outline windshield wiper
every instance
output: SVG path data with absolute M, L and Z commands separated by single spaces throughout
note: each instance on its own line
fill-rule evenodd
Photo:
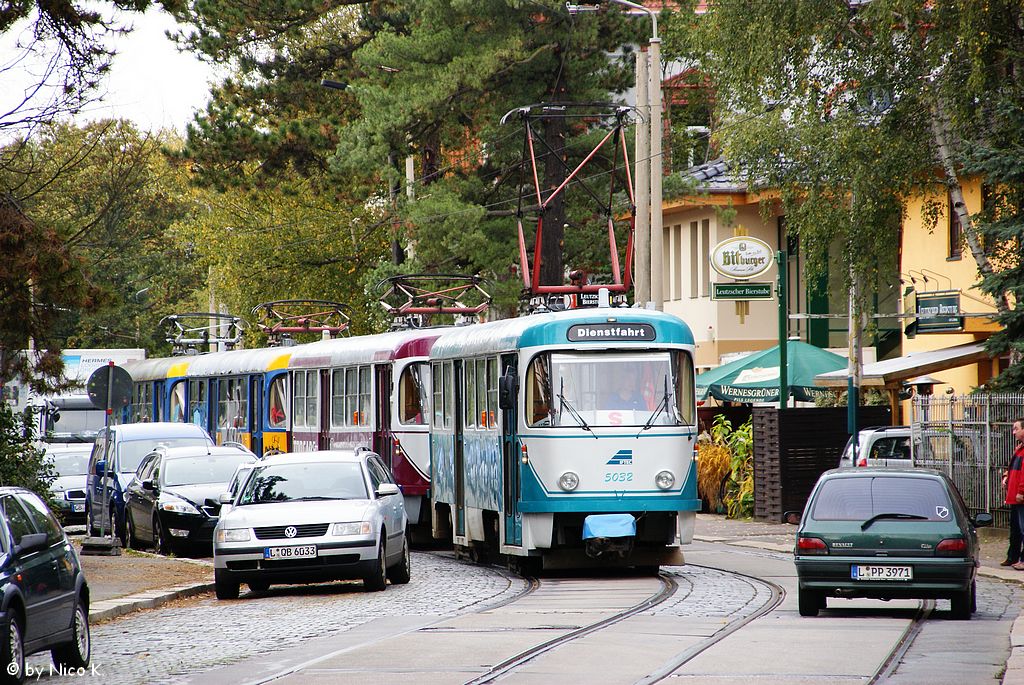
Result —
M 669 392 L 667 379 L 666 377 L 664 395 L 647 421 L 637 434 L 637 438 L 643 432 L 649 429 L 653 426 L 655 420 L 661 414 L 663 410 L 667 410 L 669 398 Z
M 292 498 L 288 501 L 328 501 L 341 500 L 346 499 L 341 497 L 323 496 L 308 496 L 304 497 Z
M 560 391 L 557 396 L 560 401 L 560 408 L 565 407 L 578 422 L 583 429 L 589 432 L 597 439 L 596 435 L 591 428 L 579 413 L 565 397 L 562 391 L 564 391 L 564 379 L 563 377 L 560 387 Z
M 875 522 L 882 519 L 916 520 L 927 520 L 926 516 L 902 513 L 881 513 L 872 517 L 861 524 L 861 531 L 865 530 Z

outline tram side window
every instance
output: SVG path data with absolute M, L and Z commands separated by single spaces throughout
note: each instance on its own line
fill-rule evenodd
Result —
M 677 352 L 672 356 L 673 368 L 673 374 L 676 378 L 677 386 L 676 398 L 678 405 L 678 411 L 681 422 L 686 425 L 696 425 L 695 386 L 694 366 L 691 356 L 684 352 Z
M 345 418 L 345 369 L 341 369 L 332 371 L 331 412 L 331 427 L 341 427 L 346 425 Z
M 488 427 L 487 400 L 486 389 L 487 385 L 486 372 L 486 363 L 484 359 L 479 359 L 474 362 L 469 362 L 474 368 L 474 377 L 475 381 L 474 386 L 469 390 L 475 395 L 476 415 L 476 422 L 479 427 L 485 429 Z
M 465 362 L 464 393 L 464 428 L 471 428 L 477 426 L 476 407 L 477 407 L 475 387 L 476 371 L 476 366 L 472 359 Z
M 424 362 L 411 364 L 404 369 L 399 380 L 399 421 L 403 424 L 421 425 L 425 423 L 425 410 L 427 403 L 427 389 L 424 383 L 423 375 L 428 367 Z
M 351 426 L 358 425 L 358 368 L 350 368 L 345 370 L 345 407 L 346 411 L 345 420 L 345 425 Z
M 218 386 L 217 429 L 232 428 L 242 428 L 246 427 L 247 405 L 247 394 L 244 379 L 238 378 L 220 379 Z
M 148 383 L 139 383 L 134 386 L 133 391 L 132 422 L 150 422 L 152 419 L 152 384 Z
M 196 380 L 194 381 L 189 381 L 189 414 L 192 423 L 207 428 L 207 380 Z
M 297 426 L 311 427 L 315 428 L 318 424 L 317 401 L 317 371 L 297 371 L 294 375 L 294 389 L 293 424 Z
M 432 424 L 436 427 L 442 426 L 443 422 L 443 364 L 440 363 L 432 365 L 432 394 L 433 416 Z
M 454 398 L 454 377 L 452 364 L 449 362 L 443 363 L 443 401 L 444 405 L 443 416 L 443 424 L 444 428 L 452 428 L 454 414 L 453 410 Z
M 498 359 L 493 357 L 487 360 L 487 372 L 486 376 L 487 394 L 488 424 L 490 428 L 497 428 L 498 402 Z
M 170 407 L 168 420 L 173 422 L 180 423 L 185 422 L 185 393 L 187 385 L 186 381 L 179 381 L 172 386 L 170 394 Z
M 287 405 L 287 390 L 286 385 L 287 379 L 287 375 L 281 375 L 272 380 L 269 391 L 268 412 L 269 426 L 272 428 L 282 428 L 286 427 L 286 419 L 288 414 Z
M 365 426 L 369 425 L 370 409 L 371 366 L 361 366 L 359 370 L 358 397 L 357 403 L 358 407 L 358 425 Z
M 529 426 L 544 426 L 551 425 L 552 419 L 552 409 L 550 379 L 548 360 L 548 355 L 542 354 L 533 358 L 527 370 L 526 385 L 526 404 Z

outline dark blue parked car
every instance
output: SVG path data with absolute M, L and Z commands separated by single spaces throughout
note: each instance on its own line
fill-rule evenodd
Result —
M 20 488 L 0 487 L 0 683 L 21 683 L 25 674 L 25 656 L 49 649 L 55 665 L 68 670 L 84 668 L 89 665 L 91 650 L 88 616 L 89 606 L 89 590 L 77 555 L 54 515 L 36 494 Z
M 99 432 L 91 454 L 87 478 L 86 499 L 87 526 L 90 535 L 98 535 L 102 526 L 104 534 L 109 535 L 112 528 L 117 536 L 125 545 L 125 509 L 124 494 L 143 458 L 159 446 L 172 447 L 214 445 L 205 429 L 193 424 L 164 422 L 151 422 L 111 426 Z

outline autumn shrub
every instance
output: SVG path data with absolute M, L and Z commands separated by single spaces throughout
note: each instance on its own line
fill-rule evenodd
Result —
M 723 498 L 725 481 L 730 473 L 732 455 L 728 442 L 728 436 L 732 429 L 730 421 L 723 415 L 717 415 L 709 432 L 704 433 L 698 438 L 697 467 L 698 492 L 701 499 L 707 503 L 708 511 L 719 512 L 724 506 Z

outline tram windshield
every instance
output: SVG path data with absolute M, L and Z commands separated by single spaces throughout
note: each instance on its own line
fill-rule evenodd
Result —
M 681 351 L 604 351 L 597 352 L 558 352 L 540 354 L 532 360 L 527 372 L 526 404 L 528 424 L 532 426 L 577 426 L 587 429 L 593 426 L 635 426 L 639 427 L 685 425 L 693 425 L 696 420 L 693 367 L 689 355 Z

